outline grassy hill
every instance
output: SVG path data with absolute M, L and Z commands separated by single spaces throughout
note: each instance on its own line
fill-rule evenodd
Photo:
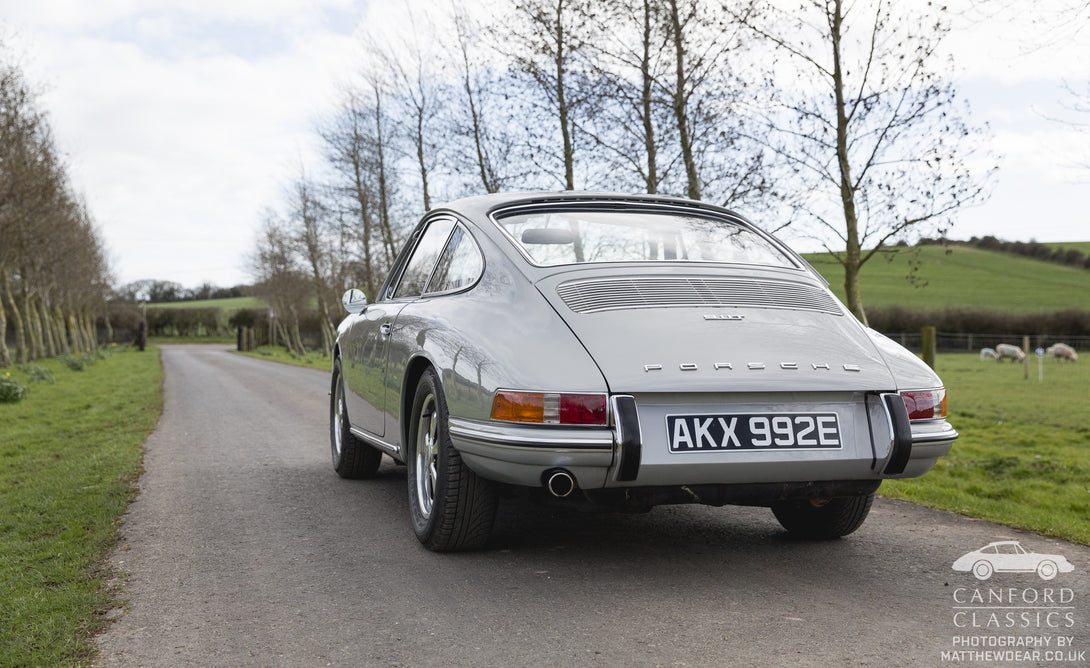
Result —
M 956 245 L 946 249 L 936 246 L 897 249 L 899 253 L 873 258 L 864 265 L 860 279 L 864 307 L 899 305 L 910 309 L 929 310 L 956 308 L 1026 313 L 1071 309 L 1090 310 L 1090 270 L 1069 267 L 1006 253 Z M 843 269 L 831 255 L 823 254 L 805 254 L 806 259 L 828 280 L 834 292 L 843 300 Z M 915 286 L 908 281 L 910 256 L 918 252 L 921 263 L 915 274 Z M 1062 244 L 1066 248 L 1090 244 Z
M 171 309 L 192 308 L 219 308 L 231 314 L 241 309 L 264 309 L 266 305 L 264 301 L 256 297 L 236 297 L 234 298 L 201 300 L 159 303 L 148 304 L 149 308 Z

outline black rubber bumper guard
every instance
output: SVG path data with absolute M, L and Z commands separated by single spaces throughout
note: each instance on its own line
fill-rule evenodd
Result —
M 635 399 L 631 396 L 623 395 L 617 395 L 612 398 L 614 418 L 618 437 L 618 446 L 619 460 L 616 480 L 621 481 L 634 481 L 638 476 L 642 454 L 642 436 Z
M 897 475 L 903 473 L 911 456 L 912 446 L 912 437 L 910 420 L 904 401 L 900 395 L 895 393 L 888 393 L 882 395 L 893 432 L 892 453 L 882 474 L 889 475 Z

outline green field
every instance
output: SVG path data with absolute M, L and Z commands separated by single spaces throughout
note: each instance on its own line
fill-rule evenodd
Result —
M 897 306 L 922 310 L 938 310 L 956 308 L 1026 313 L 1071 309 L 1090 310 L 1090 270 L 1070 267 L 1006 253 L 952 245 L 948 250 L 934 245 L 902 249 L 894 255 L 874 257 L 863 266 L 860 279 L 864 307 Z M 844 299 L 843 268 L 829 254 L 806 254 L 805 258 L 823 275 L 839 298 Z M 915 275 L 918 288 L 908 282 L 909 259 L 917 250 L 922 263 Z
M 158 303 L 148 304 L 148 308 L 175 309 L 219 308 L 230 314 L 243 309 L 262 309 L 267 308 L 265 301 L 256 297 L 236 297 L 234 298 L 202 300 Z
M 1037 359 L 1032 360 L 1030 378 L 1026 380 L 1022 364 L 982 362 L 973 354 L 940 354 L 935 365 L 947 389 L 950 420 L 961 435 L 949 456 L 942 458 L 931 472 L 918 479 L 883 482 L 882 494 L 1090 545 L 1090 390 L 1090 364 L 1043 360 L 1043 382 L 1038 381 Z
M 38 361 L 31 368 L 0 370 L 29 387 L 28 396 L 16 403 L 0 403 L 0 666 L 48 666 L 86 664 L 95 651 L 91 636 L 106 624 L 101 613 L 117 605 L 116 593 L 106 586 L 111 574 L 103 560 L 116 539 L 119 519 L 136 492 L 135 482 L 141 470 L 143 442 L 157 423 L 162 405 L 162 372 L 156 348 L 142 352 L 129 351 L 104 354 Z

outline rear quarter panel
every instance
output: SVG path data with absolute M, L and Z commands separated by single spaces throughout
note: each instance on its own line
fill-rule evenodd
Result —
M 450 416 L 482 420 L 489 419 L 494 392 L 498 389 L 585 392 L 606 392 L 605 380 L 589 354 L 550 305 L 489 239 L 475 235 L 487 262 L 480 281 L 471 289 L 462 293 L 423 298 L 409 303 L 401 310 L 391 334 L 386 405 L 390 418 L 399 424 L 387 427 L 387 434 L 404 434 L 421 363 L 429 364 L 440 374 Z

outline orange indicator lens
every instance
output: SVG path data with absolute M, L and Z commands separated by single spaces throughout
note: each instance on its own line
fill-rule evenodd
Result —
M 495 394 L 491 414 L 491 419 L 513 422 L 524 422 L 544 424 L 607 426 L 608 422 L 607 399 L 605 394 L 538 393 L 501 390 Z
M 516 422 L 527 422 L 544 423 L 544 394 L 539 393 L 500 391 L 495 396 L 491 413 L 491 419 Z

